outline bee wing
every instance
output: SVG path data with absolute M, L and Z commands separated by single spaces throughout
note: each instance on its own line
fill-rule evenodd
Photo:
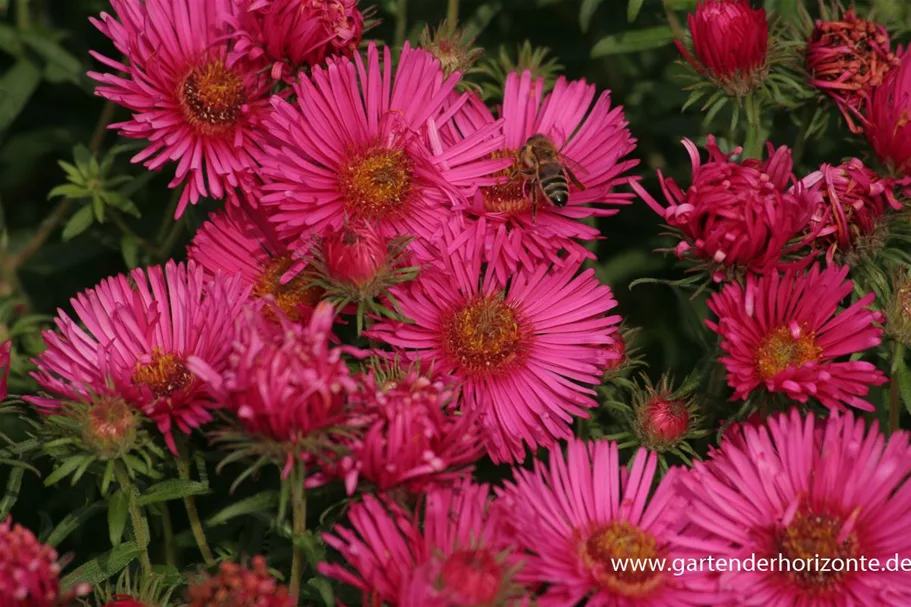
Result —
M 567 174 L 570 179 L 578 189 L 586 189 L 578 176 L 586 177 L 588 172 L 582 165 L 566 155 L 563 150 L 569 142 L 572 133 L 568 136 L 562 128 L 555 126 L 552 129 L 555 139 L 562 142 L 558 150 L 558 154 Z

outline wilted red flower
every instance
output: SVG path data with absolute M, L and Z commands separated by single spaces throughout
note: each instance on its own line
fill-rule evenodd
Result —
M 865 133 L 880 160 L 897 174 L 906 177 L 911 176 L 911 51 L 902 56 L 900 66 L 889 73 L 882 85 L 874 89 L 867 107 L 867 120 L 865 124 Z
M 837 21 L 817 20 L 806 49 L 806 63 L 810 76 L 810 84 L 829 94 L 838 106 L 852 132 L 859 133 L 864 129 L 853 121 L 860 116 L 865 102 L 875 88 L 881 84 L 889 72 L 901 62 L 890 49 L 890 39 L 884 25 L 858 18 L 855 8 L 851 8 Z
M 128 595 L 116 595 L 103 607 L 147 607 L 144 603 Z
M 269 573 L 265 559 L 261 556 L 257 556 L 252 559 L 252 568 L 246 568 L 234 563 L 222 563 L 217 574 L 198 581 L 190 586 L 188 593 L 189 602 L 187 607 L 294 607 L 297 603 L 289 594 L 287 588 L 276 581 Z
M 784 145 L 775 150 L 768 144 L 770 156 L 763 162 L 753 159 L 736 162 L 730 158 L 743 150 L 739 147 L 729 154 L 724 154 L 711 134 L 706 143 L 710 158 L 703 165 L 696 145 L 688 139 L 683 140 L 692 161 L 692 183 L 686 191 L 682 190 L 672 178 L 664 178 L 659 170 L 659 180 L 669 207 L 662 206 L 635 181 L 630 184 L 644 201 L 672 227 L 679 230 L 683 238 L 676 248 L 678 257 L 692 256 L 709 264 L 717 281 L 724 277 L 720 269 L 737 268 L 762 273 L 779 266 L 783 255 L 799 247 L 788 243 L 807 226 L 819 195 L 793 179 L 791 151 Z
M 893 180 L 881 178 L 858 159 L 854 158 L 838 166 L 823 164 L 820 169 L 801 180 L 805 187 L 815 187 L 818 183 L 821 199 L 808 225 L 808 231 L 818 245 L 827 250 L 827 259 L 831 262 L 836 251 L 848 253 L 860 239 L 873 233 L 879 220 L 890 208 L 899 210 L 903 207 L 896 199 Z
M 357 50 L 364 28 L 364 17 L 357 7 L 357 0 L 231 0 L 235 7 L 225 11 L 224 18 L 233 30 L 232 37 L 236 41 L 231 58 L 233 63 L 239 59 L 264 60 L 272 64 L 272 78 L 293 77 L 299 69 L 320 64 L 329 56 L 350 56 Z
M 11 362 L 11 351 L 12 343 L 10 340 L 0 344 L 0 401 L 4 400 L 8 394 L 8 387 L 7 383 Z
M 322 253 L 325 261 L 328 278 L 341 284 L 360 287 L 372 280 L 384 267 L 388 258 L 388 239 L 383 237 L 372 224 L 365 221 L 356 221 L 329 232 L 322 240 Z
M 0 524 L 0 607 L 56 607 L 61 599 L 59 576 L 60 566 L 57 561 L 57 553 L 51 546 L 40 543 L 31 531 L 17 524 L 13 525 L 8 518 Z
M 732 96 L 743 96 L 756 88 L 766 75 L 769 28 L 765 8 L 753 9 L 749 0 L 700 0 L 695 13 L 689 15 L 688 20 L 695 60 L 680 40 L 675 41 L 679 50 L 694 68 Z

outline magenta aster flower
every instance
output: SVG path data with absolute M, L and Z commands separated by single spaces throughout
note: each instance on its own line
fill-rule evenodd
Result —
M 34 361 L 38 368 L 33 375 L 43 389 L 62 398 L 78 401 L 113 390 L 156 422 L 170 449 L 177 453 L 172 433 L 173 425 L 185 434 L 211 419 L 210 409 L 218 408 L 207 388 L 187 366 L 188 357 L 197 357 L 218 370 L 225 367 L 233 333 L 233 321 L 247 295 L 238 279 L 220 276 L 208 281 L 201 267 L 194 263 L 176 264 L 172 261 L 162 268 L 158 266 L 108 278 L 71 300 L 78 322 L 61 310 L 56 321 L 58 332 L 46 331 L 42 334 L 48 347 Z M 62 405 L 54 396 L 26 398 L 45 412 L 53 412 Z
M 319 565 L 320 573 L 358 589 L 363 593 L 363 604 L 400 604 L 400 597 L 431 596 L 436 600 L 445 599 L 444 605 L 469 605 L 508 604 L 509 599 L 524 594 L 512 579 L 516 567 L 509 562 L 508 544 L 502 511 L 490 506 L 488 486 L 464 482 L 453 487 L 428 490 L 418 514 L 412 515 L 397 504 L 366 495 L 363 502 L 352 505 L 348 512 L 350 528 L 337 524 L 331 534 L 324 534 L 325 541 L 341 555 L 346 565 L 323 563 Z
M 558 439 L 573 436 L 570 427 L 574 416 L 587 416 L 586 409 L 596 406 L 594 387 L 617 354 L 609 348 L 621 317 L 607 314 L 617 305 L 608 286 L 600 284 L 591 269 L 577 275 L 582 260 L 569 261 L 559 267 L 544 263 L 501 281 L 490 265 L 483 271 L 481 262 L 484 233 L 474 227 L 472 232 L 455 233 L 455 228 L 447 232 L 440 246 L 442 253 L 433 266 L 413 282 L 395 286 L 391 291 L 403 313 L 413 324 L 384 321 L 368 332 L 372 337 L 406 350 L 403 354 L 463 381 L 463 410 L 469 413 L 479 411 L 485 429 L 488 452 L 496 461 L 524 460 L 526 446 L 551 445 Z
M 241 59 L 272 63 L 272 76 L 277 79 L 294 75 L 299 69 L 320 64 L 329 56 L 351 56 L 357 50 L 364 28 L 364 17 L 358 9 L 356 0 L 231 0 L 234 5 L 223 16 L 232 29 L 232 36 L 236 41 L 232 54 L 232 62 Z
M 11 362 L 11 351 L 12 343 L 10 340 L 0 344 L 0 401 L 4 400 L 8 394 L 8 387 L 7 383 Z
M 505 140 L 492 157 L 511 159 L 514 164 L 502 170 L 495 185 L 480 188 L 470 197 L 467 212 L 472 216 L 486 218 L 485 258 L 494 264 L 502 280 L 520 266 L 533 267 L 539 262 L 557 261 L 562 251 L 594 257 L 579 241 L 590 241 L 601 237 L 599 229 L 579 221 L 591 217 L 605 217 L 617 213 L 616 205 L 630 204 L 633 194 L 613 191 L 631 179 L 623 174 L 638 164 L 638 160 L 626 158 L 635 148 L 636 140 L 631 137 L 621 106 L 612 107 L 609 90 L 596 96 L 596 87 L 583 80 L 568 82 L 561 76 L 552 92 L 544 95 L 544 78 L 533 78 L 529 71 L 510 73 L 506 80 L 501 116 L 504 121 Z M 561 162 L 584 185 L 582 190 L 568 178 L 569 197 L 565 206 L 560 207 L 550 202 L 535 184 L 513 176 L 523 146 L 535 134 L 545 135 L 562 155 Z M 494 117 L 480 99 L 472 95 L 446 132 L 453 141 L 459 141 L 495 124 Z M 537 194 L 537 209 L 533 203 Z
M 894 193 L 894 180 L 881 178 L 858 159 L 854 158 L 837 166 L 823 164 L 820 169 L 804 178 L 801 182 L 808 188 L 818 183 L 821 196 L 821 200 L 808 226 L 808 231 L 813 237 L 813 243 L 827 251 L 826 259 L 831 262 L 836 251 L 843 253 L 849 252 L 866 238 L 872 235 L 878 226 L 878 221 L 891 208 L 899 211 L 902 207 Z
M 902 57 L 900 65 L 891 71 L 882 84 L 874 89 L 867 107 L 865 132 L 869 141 L 880 160 L 900 176 L 911 177 L 911 122 L 908 118 L 911 113 L 911 53 L 905 52 Z
M 839 304 L 853 291 L 853 283 L 847 279 L 849 267 L 830 267 L 822 271 L 815 265 L 808 273 L 800 274 L 790 271 L 783 274 L 773 273 L 760 278 L 749 276 L 745 287 L 736 283 L 726 285 L 722 291 L 711 296 L 707 304 L 718 320 L 705 323 L 722 338 L 721 348 L 728 354 L 720 360 L 728 369 L 728 385 L 735 390 L 732 400 L 743 400 L 759 388 L 784 393 L 788 398 L 805 403 L 811 396 L 831 409 L 839 409 L 846 405 L 873 411 L 874 406 L 862 398 L 872 386 L 886 383 L 886 377 L 869 362 L 834 360 L 876 346 L 881 342 L 882 314 L 869 308 L 875 296 L 871 293 L 839 312 Z
M 329 346 L 334 315 L 332 304 L 322 303 L 317 305 L 307 325 L 293 323 L 276 308 L 265 314 L 259 308 L 271 305 L 266 299 L 260 306 L 247 308 L 237 324 L 237 334 L 226 365 L 216 366 L 201 357 L 190 357 L 189 368 L 206 383 L 222 404 L 236 415 L 247 435 L 280 443 L 288 449 L 283 474 L 289 474 L 296 446 L 308 447 L 307 442 L 317 432 L 345 424 L 347 420 L 346 402 L 357 387 L 343 358 L 342 353 L 357 353 L 353 349 Z
M 307 281 L 306 256 L 278 236 L 273 227 L 259 211 L 243 205 L 229 205 L 226 209 L 213 212 L 205 223 L 200 227 L 188 249 L 189 258 L 197 262 L 211 274 L 237 275 L 242 284 L 251 289 L 251 296 L 255 299 L 271 297 L 282 313 L 295 322 L 305 322 L 323 295 L 323 290 Z
M 366 63 L 356 54 L 353 61 L 344 58 L 314 69 L 310 78 L 303 77 L 294 85 L 295 103 L 274 98 L 275 109 L 265 124 L 273 140 L 261 157 L 265 180 L 263 201 L 282 234 L 294 237 L 340 228 L 346 221 L 363 220 L 375 224 L 383 237 L 416 236 L 429 241 L 441 222 L 448 218 L 454 201 L 461 200 L 505 164 L 503 160 L 484 160 L 503 143 L 496 123 L 457 144 L 443 150 L 437 128 L 446 123 L 459 106 L 446 103 L 458 81 L 457 73 L 445 80 L 438 60 L 426 51 L 403 48 L 393 76 L 390 49 L 384 49 L 381 69 L 379 50 L 371 43 Z
M 684 525 L 687 502 L 676 491 L 679 469 L 671 469 L 658 484 L 649 499 L 658 461 L 657 455 L 644 449 L 638 450 L 630 471 L 619 461 L 617 443 L 604 441 L 584 442 L 573 439 L 569 443 L 565 457 L 558 448 L 551 449 L 548 466 L 536 460 L 534 470 L 514 469 L 515 480 L 498 493 L 498 505 L 504 509 L 518 532 L 515 536 L 519 551 L 514 557 L 525 562 L 517 577 L 528 585 L 547 584 L 547 590 L 535 602 L 543 607 L 562 607 L 568 605 L 587 605 L 593 607 L 669 607 L 714 605 L 718 596 L 706 574 L 698 572 L 676 577 L 670 570 L 660 571 L 646 563 L 636 572 L 618 570 L 612 563 L 613 559 L 661 559 L 689 558 L 692 551 L 677 544 L 676 537 Z
M 4 607 L 56 607 L 67 600 L 60 588 L 59 574 L 61 569 L 56 551 L 49 545 L 41 544 L 33 533 L 20 525 L 14 525 L 9 518 L 0 523 L 0 604 Z
M 727 600 L 712 604 L 776 607 L 799 605 L 911 605 L 911 577 L 901 571 L 885 571 L 887 560 L 911 554 L 911 538 L 905 531 L 911 519 L 911 449 L 907 432 L 895 432 L 887 442 L 875 425 L 868 431 L 862 419 L 855 419 L 850 413 L 834 414 L 827 421 L 801 416 L 796 410 L 770 418 L 767 427 L 741 426 L 736 440 L 725 440 L 706 463 L 698 461 L 682 481 L 690 498 L 688 532 L 678 540 L 717 558 L 742 559 L 756 557 L 792 563 L 802 559 L 807 566 L 799 569 L 778 565 L 774 571 L 727 571 L 716 574 Z M 815 566 L 817 555 L 822 563 L 837 559 L 856 559 L 849 568 L 823 570 Z M 880 571 L 860 570 L 860 557 L 879 558 Z
M 261 71 L 262 64 L 239 62 L 228 65 L 229 41 L 224 30 L 218 27 L 218 15 L 230 0 L 201 0 L 189 3 L 185 0 L 111 0 L 117 18 L 106 13 L 91 21 L 127 59 L 123 62 L 92 52 L 92 56 L 116 73 L 89 72 L 89 76 L 99 83 L 95 93 L 133 111 L 132 119 L 110 126 L 128 138 L 149 140 L 148 147 L 132 159 L 157 172 L 169 161 L 177 161 L 176 174 L 169 187 L 185 185 L 175 216 L 180 217 L 188 203 L 196 204 L 201 197 L 222 198 L 240 185 L 246 174 L 255 164 L 252 154 L 264 141 L 260 120 L 268 110 L 269 80 Z
M 204 577 L 191 584 L 188 590 L 188 607 L 223 607 L 227 605 L 239 607 L 294 607 L 298 601 L 291 597 L 287 587 L 279 583 L 271 576 L 265 558 L 256 555 L 252 560 L 251 567 L 244 567 L 235 563 L 223 562 L 215 575 Z
M 783 255 L 798 247 L 789 247 L 789 241 L 797 236 L 809 221 L 819 194 L 794 181 L 790 149 L 784 146 L 774 150 L 769 143 L 770 158 L 761 163 L 753 158 L 734 163 L 730 158 L 743 150 L 739 147 L 729 154 L 723 153 L 710 134 L 706 145 L 709 155 L 708 162 L 702 163 L 696 144 L 685 138 L 683 143 L 689 153 L 693 168 L 691 185 L 685 192 L 670 178 L 665 178 L 658 172 L 662 190 L 668 202 L 667 208 L 661 205 L 636 182 L 630 183 L 641 198 L 673 228 L 679 231 L 682 239 L 675 249 L 679 258 L 690 256 L 710 265 L 714 272 L 714 279 L 721 281 L 724 273 L 720 270 L 735 267 L 762 273 L 778 266 Z

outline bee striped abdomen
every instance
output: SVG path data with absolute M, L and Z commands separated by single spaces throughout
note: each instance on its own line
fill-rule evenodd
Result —
M 540 179 L 541 187 L 548 200 L 558 207 L 562 207 L 567 204 L 569 195 L 569 189 L 567 179 L 561 170 L 553 174 L 542 175 Z

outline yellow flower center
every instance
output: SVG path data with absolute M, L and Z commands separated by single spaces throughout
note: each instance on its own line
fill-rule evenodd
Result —
M 306 270 L 283 285 L 281 279 L 294 263 L 289 255 L 272 259 L 265 267 L 263 273 L 254 286 L 252 292 L 253 297 L 260 298 L 271 295 L 275 300 L 277 306 L 289 319 L 296 322 L 301 320 L 301 306 L 313 307 L 320 301 L 325 292 L 322 288 L 308 284 Z
M 348 216 L 352 218 L 365 219 L 369 221 L 389 219 L 401 215 L 406 209 L 414 189 L 414 173 L 413 162 L 404 150 L 375 147 L 363 153 L 355 154 L 351 160 L 340 168 L 338 178 Z
M 443 323 L 443 339 L 444 349 L 450 357 L 458 361 L 465 370 L 472 374 L 484 374 L 500 371 L 518 359 L 524 349 L 526 339 L 517 311 L 507 303 L 501 293 L 476 298 L 450 313 Z
M 649 596 L 662 582 L 661 573 L 652 567 L 648 559 L 662 558 L 655 537 L 625 521 L 616 521 L 597 530 L 581 543 L 581 559 L 593 576 L 604 588 L 613 593 L 629 598 L 643 598 Z M 624 559 L 625 571 L 619 561 Z
M 803 324 L 798 337 L 794 337 L 790 328 L 786 326 L 780 327 L 770 333 L 762 342 L 757 350 L 756 359 L 757 370 L 761 378 L 766 379 L 772 378 L 792 365 L 798 367 L 806 363 L 819 361 L 824 350 L 816 344 L 816 335 Z
M 246 93 L 242 79 L 236 71 L 226 66 L 223 60 L 218 59 L 196 67 L 186 76 L 178 91 L 181 107 L 185 117 L 191 126 L 201 133 L 208 136 L 219 135 L 228 131 L 237 123 L 246 100 Z
M 511 178 L 515 165 L 502 170 L 496 175 L 499 179 L 497 185 L 480 188 L 485 211 L 493 213 L 499 213 L 510 216 L 522 213 L 531 209 L 531 202 L 523 192 L 525 178 L 521 177 Z M 515 159 L 517 154 L 515 150 L 508 149 L 494 152 L 490 157 L 492 159 L 511 158 Z
M 825 567 L 826 571 L 818 571 L 822 568 L 823 559 L 840 559 L 857 558 L 860 553 L 857 535 L 852 531 L 842 538 L 843 523 L 839 519 L 803 510 L 797 514 L 791 523 L 778 533 L 778 543 L 781 554 L 792 562 L 791 571 L 786 573 L 794 583 L 807 590 L 823 591 L 832 589 L 833 585 L 843 578 L 847 571 L 835 571 L 830 567 Z M 798 559 L 803 560 L 811 559 L 812 563 L 806 563 L 801 571 L 795 571 L 793 561 Z M 815 560 L 818 555 L 821 566 L 816 568 Z
M 194 380 L 194 376 L 187 368 L 183 359 L 175 354 L 163 352 L 159 349 L 154 349 L 151 355 L 151 361 L 146 364 L 138 363 L 132 377 L 133 383 L 143 385 L 149 388 L 156 398 L 166 397 L 179 390 L 188 386 Z

